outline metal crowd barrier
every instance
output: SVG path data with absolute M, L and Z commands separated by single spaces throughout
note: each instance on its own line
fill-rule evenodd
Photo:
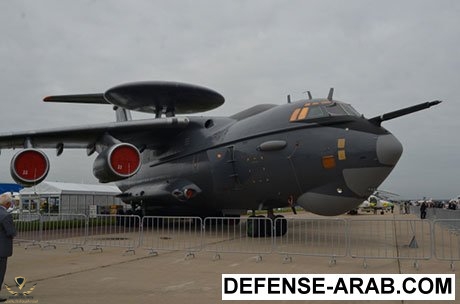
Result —
M 290 261 L 292 255 L 315 256 L 329 257 L 331 264 L 336 262 L 336 258 L 349 256 L 353 258 L 362 258 L 365 268 L 369 259 L 398 259 L 414 261 L 414 266 L 418 268 L 418 261 L 431 259 L 434 255 L 438 260 L 451 262 L 452 270 L 454 261 L 460 261 L 460 219 L 452 220 L 388 219 L 364 219 L 306 218 L 277 218 L 273 221 L 265 217 L 237 217 L 227 218 L 211 217 L 204 220 L 198 217 L 141 217 L 132 215 L 98 215 L 92 218 L 82 214 L 13 214 L 17 235 L 14 241 L 27 246 L 54 247 L 58 245 L 68 245 L 82 250 L 86 246 L 102 251 L 103 247 L 118 247 L 134 253 L 136 248 L 142 248 L 155 255 L 160 251 L 185 251 L 186 258 L 193 257 L 195 253 L 203 250 L 214 253 L 214 259 L 218 259 L 225 253 L 254 254 L 259 262 L 264 254 L 278 253 L 285 256 L 285 261 Z
M 452 270 L 454 270 L 454 262 L 460 260 L 460 219 L 452 220 L 454 219 L 447 219 L 443 220 L 435 220 L 433 223 L 434 227 L 433 231 L 434 241 L 434 255 L 438 260 L 449 261 Z
M 273 226 L 273 221 L 265 217 L 250 217 L 246 218 L 234 217 L 221 218 L 217 217 L 210 217 L 205 219 L 204 226 L 204 234 L 203 241 L 206 252 L 214 252 L 214 259 L 220 259 L 222 253 L 232 253 L 255 254 L 257 262 L 262 260 L 262 254 L 268 254 L 272 252 L 273 242 L 272 236 Z
M 389 220 L 375 219 L 370 220 L 353 220 L 349 221 L 349 253 L 352 258 L 364 258 L 363 265 L 367 268 L 367 259 L 406 259 L 414 261 L 414 267 L 418 268 L 418 260 L 429 260 L 432 256 L 432 247 L 431 222 L 426 220 L 403 220 L 393 219 Z
M 41 236 L 41 219 L 40 214 L 30 213 L 16 213 L 12 214 L 17 234 L 14 240 L 17 243 L 21 244 L 25 243 L 25 250 L 30 246 L 40 246 Z
M 98 250 L 102 251 L 104 247 L 117 247 L 124 248 L 126 252 L 131 252 L 135 253 L 135 248 L 140 247 L 141 225 L 141 218 L 136 215 L 99 215 L 88 218 L 86 242 L 85 243 L 86 246 L 94 247 L 93 250 Z
M 56 245 L 69 245 L 73 246 L 70 250 L 79 248 L 83 251 L 83 246 L 88 246 L 101 251 L 103 247 L 120 247 L 133 252 L 135 248 L 140 247 L 140 217 L 132 215 L 99 215 L 89 218 L 85 215 L 81 214 L 48 214 L 44 215 L 36 214 L 25 216 L 21 214 L 13 214 L 13 217 L 17 234 L 15 238 L 15 242 L 26 244 L 26 250 L 29 246 L 52 247 L 56 248 Z
M 202 247 L 202 219 L 198 217 L 168 217 L 146 216 L 142 220 L 142 228 L 141 245 L 143 249 L 148 250 L 150 254 L 157 255 L 159 251 L 186 251 L 186 258 L 193 257 L 195 256 L 195 252 L 201 251 Z
M 71 245 L 70 251 L 74 249 L 79 249 L 84 250 L 83 246 L 85 245 L 87 233 L 86 229 L 87 227 L 87 217 L 83 214 L 58 214 L 56 215 L 49 214 L 45 215 L 41 215 L 41 235 L 40 244 L 46 247 L 51 247 L 56 248 L 56 245 Z
M 287 233 L 283 236 L 276 236 L 274 240 L 275 252 L 285 255 L 284 262 L 292 261 L 291 255 L 316 256 L 330 257 L 330 265 L 335 264 L 337 257 L 346 257 L 348 252 L 347 239 L 347 221 L 343 219 L 326 219 L 322 218 L 310 219 L 304 219 L 292 218 L 288 219 L 278 218 L 275 221 L 275 227 L 281 227 L 284 221 L 287 226 Z

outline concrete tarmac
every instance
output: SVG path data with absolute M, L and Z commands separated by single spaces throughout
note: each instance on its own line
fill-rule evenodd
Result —
M 440 261 L 434 257 L 419 262 L 419 268 L 415 270 L 412 260 L 383 259 L 367 260 L 367 268 L 363 268 L 363 258 L 339 257 L 335 264 L 330 265 L 328 257 L 293 256 L 292 262 L 286 264 L 282 255 L 273 253 L 262 255 L 263 259 L 259 262 L 255 255 L 236 253 L 223 253 L 220 260 L 213 260 L 214 253 L 205 251 L 196 253 L 194 258 L 185 258 L 185 252 L 178 251 L 162 252 L 156 256 L 149 255 L 147 251 L 138 248 L 135 254 L 123 254 L 122 248 L 104 248 L 103 252 L 86 250 L 68 252 L 68 247 L 60 246 L 56 249 L 41 249 L 37 247 L 25 247 L 17 245 L 14 250 L 14 255 L 9 259 L 5 283 L 15 287 L 15 277 L 21 276 L 27 279 L 24 290 L 29 290 L 36 284 L 34 289 L 27 298 L 14 298 L 4 287 L 0 294 L 10 298 L 6 303 L 41 303 L 45 304 L 88 303 L 197 303 L 201 304 L 221 302 L 221 274 L 226 273 L 267 273 L 340 274 L 354 273 L 373 274 L 410 274 L 414 273 L 425 274 L 458 274 L 459 270 L 451 270 L 449 261 Z M 412 215 L 395 215 L 391 214 L 377 215 L 355 215 L 350 218 L 371 219 L 390 219 L 394 218 L 415 219 Z M 459 300 L 460 282 L 456 279 L 455 290 Z M 405 301 L 382 301 L 386 303 L 402 303 Z M 316 301 L 319 303 L 338 303 L 335 301 Z M 442 303 L 456 303 L 450 300 Z M 375 301 L 359 301 L 363 303 Z M 305 301 L 311 304 L 315 301 Z M 423 301 L 410 301 L 415 303 Z

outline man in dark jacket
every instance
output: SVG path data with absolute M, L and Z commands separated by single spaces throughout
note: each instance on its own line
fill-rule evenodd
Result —
M 427 211 L 426 213 L 427 205 L 425 201 L 423 201 L 420 207 L 421 217 L 421 219 L 425 219 L 426 217 Z
M 2 194 L 0 197 L 0 291 L 2 288 L 7 266 L 7 261 L 8 257 L 12 256 L 13 248 L 13 239 L 16 235 L 16 231 L 14 225 L 12 216 L 6 211 L 11 207 L 12 201 L 11 195 L 7 194 Z M 0 297 L 0 303 L 5 301 L 8 299 Z

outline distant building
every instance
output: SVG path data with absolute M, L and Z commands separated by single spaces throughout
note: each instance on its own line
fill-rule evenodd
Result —
M 52 182 L 43 182 L 33 187 L 25 188 L 20 191 L 21 201 L 21 207 L 23 211 L 32 213 L 36 212 L 45 213 L 74 214 L 89 214 L 90 206 L 96 204 L 99 213 L 109 213 L 111 206 L 124 204 L 115 196 L 121 193 L 119 189 L 113 185 L 100 185 Z

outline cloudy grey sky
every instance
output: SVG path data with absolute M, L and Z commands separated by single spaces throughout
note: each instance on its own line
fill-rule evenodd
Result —
M 194 83 L 215 89 L 226 97 L 226 104 L 206 115 L 229 115 L 259 103 L 284 103 L 288 93 L 298 100 L 307 88 L 316 97 L 326 97 L 329 86 L 335 88 L 335 99 L 352 103 L 357 110 L 370 117 L 425 101 L 440 99 L 445 101 L 437 107 L 384 123 L 385 127 L 394 133 L 405 147 L 402 159 L 381 188 L 410 198 L 423 197 L 448 198 L 460 194 L 460 104 L 459 97 L 460 73 L 460 1 L 431 1 L 207 1 L 120 1 L 93 0 L 77 1 L 50 0 L 34 1 L 0 1 L 0 75 L 1 109 L 0 132 L 34 129 L 113 121 L 114 117 L 110 107 L 61 104 L 45 104 L 40 100 L 46 95 L 101 92 L 120 83 L 142 80 L 168 80 Z M 97 182 L 92 176 L 92 157 L 87 158 L 85 151 L 66 151 L 57 159 L 54 151 L 47 151 L 52 165 L 48 179 L 72 182 Z M 13 151 L 2 151 L 0 158 L 0 182 L 10 182 L 9 165 Z

